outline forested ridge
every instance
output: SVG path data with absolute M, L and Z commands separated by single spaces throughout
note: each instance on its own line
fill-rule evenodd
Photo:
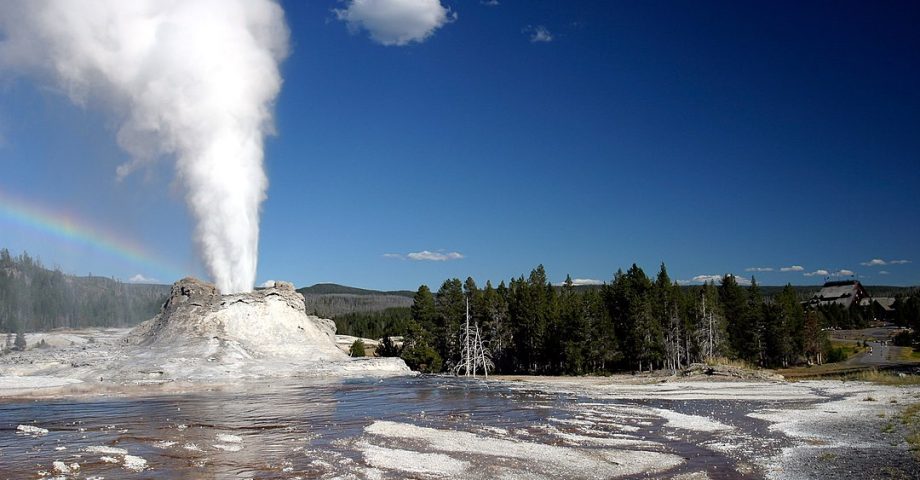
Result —
M 823 362 L 832 351 L 825 328 L 859 328 L 868 325 L 867 313 L 860 308 L 825 307 L 806 311 L 801 301 L 811 295 L 789 285 L 776 289 L 767 297 L 753 277 L 750 286 L 740 286 L 736 278 L 727 274 L 720 281 L 697 286 L 681 286 L 671 280 L 663 263 L 653 278 L 635 264 L 625 272 L 618 271 L 610 283 L 594 288 L 575 288 L 570 278 L 560 288 L 550 284 L 542 264 L 528 274 L 494 286 L 489 282 L 481 289 L 472 278 L 446 280 L 435 293 L 422 284 L 408 313 L 393 311 L 389 316 L 364 316 L 358 333 L 406 336 L 400 355 L 414 368 L 426 371 L 448 371 L 459 362 L 461 353 L 460 334 L 468 300 L 471 319 L 478 326 L 498 373 L 576 374 L 663 369 L 677 370 L 692 363 L 721 358 L 746 362 L 757 366 L 776 367 Z M 900 322 L 906 325 L 920 324 L 920 295 L 912 288 L 898 300 L 905 307 Z M 340 325 L 360 318 L 339 318 Z
M 63 274 L 59 269 L 47 269 L 37 260 L 24 253 L 14 257 L 5 249 L 0 249 L 0 332 L 9 333 L 33 331 L 45 331 L 57 328 L 78 328 L 94 326 L 131 326 L 153 317 L 159 310 L 169 292 L 169 286 L 128 284 L 110 278 L 90 276 L 82 277 Z

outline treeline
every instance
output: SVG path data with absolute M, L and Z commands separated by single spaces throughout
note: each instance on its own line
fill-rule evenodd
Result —
M 304 296 L 306 311 L 311 314 L 326 318 L 336 318 L 346 314 L 366 312 L 377 312 L 391 308 L 408 308 L 412 302 L 412 298 L 400 295 L 390 294 L 361 294 L 323 293 L 319 294 L 313 293 L 305 293 L 303 289 L 299 290 Z
M 26 253 L 13 257 L 7 249 L 0 249 L 0 332 L 13 333 L 28 331 L 43 331 L 59 328 L 130 326 L 153 317 L 165 301 L 169 287 L 153 285 L 132 285 L 101 277 L 77 277 L 63 274 L 59 269 L 49 270 Z
M 461 359 L 460 337 L 468 299 L 472 324 L 478 325 L 498 373 L 557 374 L 580 374 L 663 369 L 678 370 L 689 364 L 720 357 L 767 367 L 778 367 L 804 363 L 822 363 L 831 349 L 822 327 L 826 321 L 821 311 L 805 312 L 795 290 L 788 285 L 767 301 L 753 278 L 749 287 L 740 286 L 734 276 L 725 276 L 717 286 L 714 282 L 686 289 L 672 282 L 663 263 L 657 275 L 651 279 L 638 265 L 616 273 L 612 282 L 599 288 L 577 291 L 569 277 L 560 289 L 550 284 L 542 264 L 529 274 L 495 286 L 489 282 L 481 289 L 472 278 L 446 280 L 434 294 L 424 284 L 417 290 L 410 312 L 411 320 L 406 330 L 384 333 L 406 335 L 401 355 L 411 367 L 425 371 L 450 371 Z
M 363 338 L 380 339 L 386 336 L 393 336 L 400 332 L 408 331 L 411 320 L 410 307 L 391 307 L 378 312 L 356 312 L 339 315 L 334 318 L 338 334 L 348 335 Z

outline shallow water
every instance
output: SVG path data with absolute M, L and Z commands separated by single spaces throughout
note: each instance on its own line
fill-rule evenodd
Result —
M 165 393 L 142 396 L 76 396 L 61 400 L 6 401 L 0 404 L 0 478 L 36 478 L 43 472 L 54 473 L 53 461 L 79 464 L 79 472 L 71 472 L 74 478 L 388 478 L 451 476 L 451 471 L 401 464 L 432 459 L 416 454 L 436 452 L 434 464 L 446 454 L 467 466 L 462 477 L 593 477 L 589 474 L 559 470 L 558 461 L 575 451 L 596 455 L 608 451 L 637 450 L 677 455 L 683 459 L 682 465 L 656 474 L 665 478 L 679 473 L 707 471 L 709 478 L 761 478 L 763 474 L 752 459 L 774 454 L 788 441 L 767 429 L 767 423 L 744 416 L 752 410 L 777 403 L 741 401 L 600 401 L 562 393 L 545 393 L 499 383 L 439 377 L 418 377 L 376 380 L 312 381 L 305 383 L 262 383 L 240 387 L 224 387 L 190 393 Z M 468 431 L 488 439 L 554 446 L 561 457 L 506 458 L 501 451 L 472 453 L 460 445 L 453 450 L 433 449 L 419 438 L 383 437 L 368 432 L 369 425 L 383 421 L 427 427 L 443 432 Z M 648 408 L 663 408 L 691 415 L 700 415 L 739 429 L 731 433 L 668 427 L 664 419 L 644 411 Z M 126 468 L 123 453 L 107 454 L 91 447 L 115 447 L 146 461 L 146 468 L 139 473 Z M 17 432 L 18 425 L 32 425 L 49 430 L 44 436 Z M 624 445 L 606 443 L 624 441 Z

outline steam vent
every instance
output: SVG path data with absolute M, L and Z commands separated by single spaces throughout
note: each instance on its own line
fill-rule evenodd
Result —
M 333 321 L 306 314 L 303 296 L 288 282 L 275 282 L 274 286 L 248 293 L 224 295 L 213 285 L 193 278 L 186 278 L 174 284 L 168 299 L 157 316 L 139 325 L 124 338 L 123 350 L 108 368 L 97 372 L 100 380 L 153 381 L 226 379 L 289 376 L 402 375 L 411 373 L 402 360 L 397 358 L 350 358 L 335 346 L 335 326 Z

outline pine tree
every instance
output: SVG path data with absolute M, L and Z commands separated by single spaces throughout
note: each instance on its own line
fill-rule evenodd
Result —
M 14 345 L 14 349 L 18 351 L 24 351 L 27 347 L 27 343 L 26 338 L 24 332 L 18 331 L 15 338 Z
M 710 360 L 716 357 L 727 355 L 724 344 L 727 337 L 724 316 L 719 298 L 719 292 L 712 281 L 702 287 L 697 312 L 698 318 L 696 340 L 700 348 L 700 359 Z
M 507 299 L 507 289 L 502 281 L 497 289 L 493 288 L 491 282 L 487 282 L 486 287 L 483 291 L 482 298 L 484 314 L 482 320 L 484 340 L 489 346 L 498 372 L 504 372 L 511 368 L 509 364 L 511 354 L 510 349 L 512 340 L 509 318 Z
M 425 373 L 433 373 L 441 371 L 443 364 L 441 356 L 433 346 L 436 342 L 438 313 L 436 307 L 434 298 L 429 288 L 425 285 L 421 285 L 414 297 L 414 301 L 410 311 L 411 321 L 408 326 L 408 331 L 404 338 L 403 346 L 400 356 L 411 369 Z
M 803 331 L 804 343 L 804 352 L 808 362 L 819 364 L 823 363 L 823 349 L 824 333 L 821 328 L 820 314 L 814 310 L 810 310 L 805 315 L 804 327 Z
M 795 292 L 791 285 L 787 284 L 783 289 L 781 293 L 776 296 L 775 303 L 782 309 L 782 332 L 776 332 L 784 336 L 780 343 L 785 355 L 781 362 L 785 367 L 796 362 L 799 357 L 804 357 L 804 332 L 805 314 L 802 305 L 799 301 Z
M 751 277 L 751 285 L 748 291 L 748 297 L 747 318 L 745 322 L 749 329 L 747 340 L 744 344 L 745 349 L 741 354 L 742 358 L 760 365 L 764 365 L 766 357 L 766 348 L 764 340 L 765 321 L 764 306 L 764 301 L 758 285 L 755 278 Z
M 747 312 L 748 302 L 744 291 L 737 283 L 734 276 L 725 274 L 718 289 L 720 305 L 722 306 L 727 328 L 728 344 L 731 350 L 730 355 L 742 358 L 747 358 L 752 350 L 750 342 L 751 328 L 749 323 L 750 317 Z
M 434 332 L 436 326 L 437 314 L 434 297 L 427 285 L 421 285 L 418 289 L 413 300 L 413 304 L 410 309 L 410 313 L 413 320 L 422 328 L 429 332 Z
M 395 345 L 391 337 L 388 335 L 383 337 L 379 347 L 375 350 L 375 355 L 379 357 L 399 357 L 401 353 L 401 348 Z
M 465 317 L 465 298 L 461 281 L 456 278 L 444 281 L 434 298 L 437 312 L 435 334 L 435 347 L 442 359 L 446 360 L 448 368 L 452 367 L 459 359 L 461 350 L 459 341 L 460 337 L 460 326 Z
M 365 357 L 365 345 L 362 339 L 356 339 L 351 346 L 348 354 L 352 357 Z

